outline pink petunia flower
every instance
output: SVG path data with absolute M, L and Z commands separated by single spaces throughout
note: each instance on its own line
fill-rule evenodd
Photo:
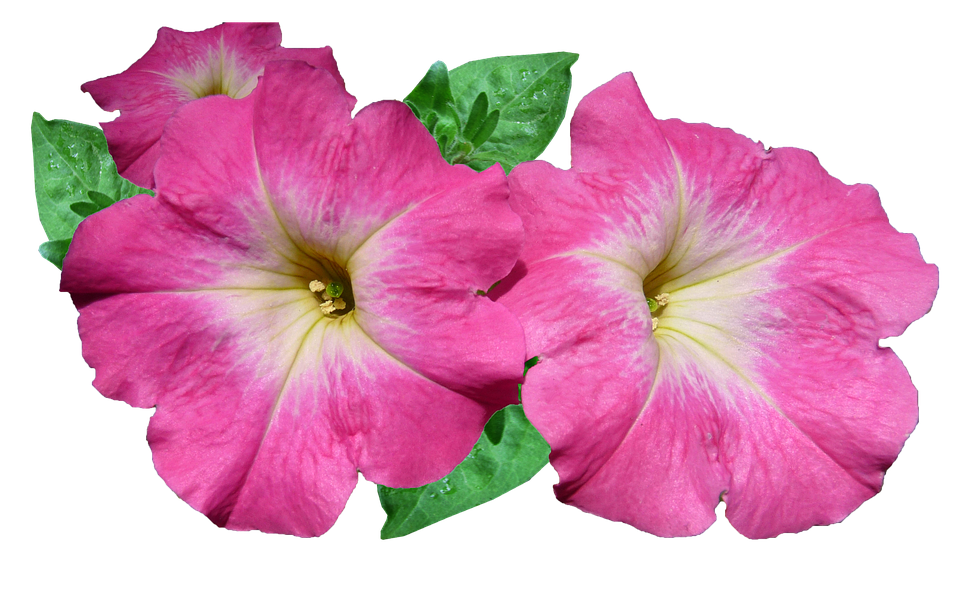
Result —
M 158 472 L 179 496 L 220 526 L 310 536 L 324 533 L 335 521 L 362 471 L 368 480 L 394 487 L 420 486 L 446 474 L 468 454 L 491 413 L 515 398 L 525 353 L 522 329 L 505 307 L 477 294 L 510 272 L 520 251 L 523 226 L 509 207 L 503 170 L 476 171 L 446 164 L 430 134 L 401 102 L 380 102 L 350 117 L 353 100 L 331 74 L 301 62 L 269 62 L 257 90 L 240 101 L 218 95 L 181 108 L 166 125 L 156 170 L 157 195 L 124 200 L 81 222 L 64 263 L 61 289 L 70 292 L 77 306 L 84 358 L 96 371 L 95 387 L 106 396 L 142 407 L 156 406 L 147 434 Z
M 898 334 L 930 309 L 939 283 L 937 267 L 923 263 L 915 238 L 893 230 L 872 186 L 847 186 L 827 174 L 810 152 L 793 149 L 770 150 L 727 129 L 653 119 L 631 75 L 625 73 L 585 97 L 572 120 L 572 171 L 561 171 L 543 162 L 522 163 L 510 175 L 511 205 L 523 218 L 527 239 L 517 267 L 499 290 L 500 300 L 518 315 L 524 327 L 529 355 L 539 355 L 542 361 L 530 371 L 522 392 L 528 416 L 552 446 L 551 460 L 560 475 L 557 498 L 584 510 L 664 537 L 698 534 L 712 524 L 721 498 L 732 526 L 750 538 L 763 538 L 839 521 L 880 490 L 883 477 L 917 423 L 917 393 L 901 361 L 877 340 Z
M 80 88 L 90 94 L 100 107 L 108 111 L 120 111 L 120 117 L 102 125 L 109 149 L 122 176 L 140 186 L 152 189 L 155 185 L 153 170 L 159 155 L 159 141 L 164 125 L 173 113 L 184 104 L 204 97 L 221 94 L 238 99 L 250 95 L 268 60 L 300 60 L 330 72 L 339 83 L 344 85 L 330 48 L 304 49 L 286 49 L 280 46 L 281 30 L 277 23 L 225 23 L 200 32 L 182 32 L 168 28 L 160 28 L 155 43 L 144 56 L 122 73 L 88 82 Z

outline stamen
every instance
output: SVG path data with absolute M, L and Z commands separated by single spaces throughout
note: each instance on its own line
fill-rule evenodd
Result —
M 326 315 L 328 314 L 332 314 L 336 311 L 345 309 L 347 306 L 346 302 L 340 298 L 333 300 L 327 300 L 321 303 L 319 308 L 322 313 Z
M 652 323 L 652 327 L 651 331 L 655 331 L 658 327 L 659 322 L 657 317 L 654 317 L 651 319 Z
M 655 302 L 661 307 L 667 305 L 670 299 L 670 293 L 662 293 L 654 297 Z
M 318 293 L 322 292 L 327 287 L 324 283 L 318 280 L 314 280 L 309 283 L 309 289 L 311 292 Z

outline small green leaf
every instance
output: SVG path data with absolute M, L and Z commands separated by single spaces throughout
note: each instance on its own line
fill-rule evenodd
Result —
M 60 247 L 46 246 L 52 243 L 69 243 L 80 221 L 86 216 L 102 209 L 119 200 L 143 193 L 153 193 L 119 177 L 102 131 L 96 127 L 62 120 L 47 121 L 38 113 L 34 113 L 31 128 L 34 156 L 35 188 L 40 221 L 50 242 L 41 247 L 41 254 L 54 263 L 58 261 L 47 255 L 55 256 Z
M 77 202 L 70 205 L 70 210 L 72 211 L 82 218 L 89 216 L 100 210 L 96 205 L 89 202 Z
M 433 483 L 414 489 L 394 489 L 378 485 L 380 501 L 387 514 L 387 519 L 381 530 L 381 538 L 386 539 L 404 536 L 444 519 L 493 499 L 529 480 L 547 463 L 550 450 L 549 446 L 527 419 L 520 405 L 511 405 L 493 414 L 480 438 L 467 458 L 447 476 Z
M 493 133 L 494 133 L 499 122 L 500 110 L 493 110 L 487 117 L 471 140 L 475 147 L 478 147 L 487 141 Z
M 93 204 L 97 206 L 99 210 L 105 209 L 117 201 L 118 200 L 97 191 L 89 191 L 88 196 Z
M 40 255 L 61 269 L 62 269 L 63 260 L 67 252 L 71 239 L 67 239 L 45 242 L 40 245 L 39 249 Z
M 480 92 L 475 99 L 471 109 L 469 117 L 463 131 L 465 139 L 471 142 L 475 142 L 474 137 L 480 128 L 487 116 L 488 102 L 487 96 L 485 92 Z
M 461 117 L 469 116 L 471 103 L 483 92 L 487 94 L 490 108 L 500 113 L 495 128 L 482 144 L 472 141 L 478 146 L 464 162 L 479 171 L 499 162 L 507 172 L 520 162 L 536 159 L 552 139 L 563 120 L 567 106 L 572 80 L 570 68 L 578 58 L 577 54 L 561 52 L 535 55 L 497 57 L 467 63 L 450 71 L 448 77 L 453 101 Z

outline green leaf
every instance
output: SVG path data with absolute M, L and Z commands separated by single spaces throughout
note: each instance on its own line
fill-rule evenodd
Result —
M 531 479 L 547 463 L 550 449 L 548 444 L 526 418 L 520 405 L 510 405 L 494 414 L 488 422 L 481 437 L 465 460 L 447 476 L 433 483 L 415 489 L 394 489 L 378 485 L 380 501 L 388 516 L 381 530 L 381 538 L 386 539 L 404 536 L 444 519 L 493 499 Z
M 71 241 L 71 239 L 67 239 L 45 242 L 40 245 L 39 249 L 40 255 L 61 269 L 63 261 Z
M 496 128 L 499 123 L 500 110 L 495 110 L 490 113 L 481 125 L 471 140 L 472 144 L 478 147 L 488 140 L 495 131 Z
M 470 111 L 469 117 L 463 131 L 465 138 L 472 143 L 476 134 L 487 117 L 488 113 L 488 99 L 485 92 L 480 92 L 474 102 Z
M 34 157 L 35 188 L 40 221 L 50 241 L 41 247 L 41 255 L 58 265 L 62 265 L 62 255 L 56 258 L 62 247 L 64 253 L 78 225 L 84 217 L 99 211 L 119 200 L 143 193 L 152 193 L 120 177 L 109 151 L 102 131 L 96 127 L 62 120 L 47 121 L 38 113 L 34 113 L 31 128 Z
M 467 63 L 449 72 L 449 84 L 453 101 L 461 118 L 470 116 L 471 106 L 481 93 L 486 93 L 492 112 L 499 111 L 498 121 L 489 137 L 479 142 L 475 141 L 476 149 L 462 162 L 480 171 L 499 161 L 507 173 L 520 162 L 536 159 L 549 144 L 563 120 L 568 102 L 572 79 L 570 69 L 578 58 L 578 54 L 561 52 L 535 55 L 496 57 Z

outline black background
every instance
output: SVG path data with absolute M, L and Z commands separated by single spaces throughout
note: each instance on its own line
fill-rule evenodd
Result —
M 793 144 L 812 149 L 836 177 L 876 183 L 896 227 L 917 232 L 928 260 L 941 260 L 947 244 L 941 203 L 927 152 L 939 136 L 936 120 L 938 95 L 893 46 L 881 49 L 863 42 L 769 42 L 742 32 L 690 47 L 631 40 L 591 46 L 579 35 L 521 36 L 499 44 L 477 38 L 465 43 L 408 31 L 391 37 L 309 19 L 286 19 L 284 25 L 287 45 L 332 44 L 350 88 L 365 104 L 382 97 L 401 97 L 416 83 L 431 60 L 442 58 L 452 66 L 474 57 L 498 53 L 568 48 L 583 54 L 574 69 L 574 103 L 587 91 L 622 70 L 633 69 L 655 113 L 731 126 L 770 145 Z M 93 373 L 81 362 L 70 300 L 57 292 L 58 272 L 32 252 L 43 238 L 28 193 L 16 201 L 15 235 L 29 293 L 24 313 L 38 342 L 30 342 L 25 381 L 13 380 L 25 422 L 19 434 L 27 442 L 23 518 L 59 536 L 60 541 L 176 547 L 199 546 L 212 550 L 275 551 L 313 547 L 320 553 L 343 546 L 356 550 L 512 548 L 547 553 L 552 547 L 617 548 L 640 556 L 751 547 L 722 520 L 701 538 L 667 544 L 622 525 L 609 523 L 556 503 L 549 489 L 555 475 L 548 470 L 508 497 L 400 542 L 379 542 L 376 534 L 382 520 L 373 485 L 361 483 L 335 530 L 318 542 L 224 532 L 179 502 L 152 473 L 143 436 L 148 414 L 102 400 L 89 384 Z M 78 89 L 80 81 L 123 68 L 151 43 L 158 23 L 115 22 L 92 17 L 56 19 L 34 43 L 24 59 L 31 71 L 15 95 L 25 101 L 16 138 L 26 156 L 29 110 L 38 109 L 48 117 L 67 117 L 93 122 L 104 117 Z M 919 536 L 943 509 L 928 491 L 924 475 L 929 468 L 927 432 L 921 427 L 889 474 L 884 492 L 842 525 L 766 543 L 789 555 L 801 550 L 847 549 L 860 552 Z M 891 342 L 912 371 L 927 407 L 938 392 L 940 364 L 933 340 L 944 336 L 943 314 L 918 322 L 904 338 Z M 558 165 L 567 165 L 566 126 L 545 156 Z M 172 26 L 198 28 L 213 22 L 171 22 Z

